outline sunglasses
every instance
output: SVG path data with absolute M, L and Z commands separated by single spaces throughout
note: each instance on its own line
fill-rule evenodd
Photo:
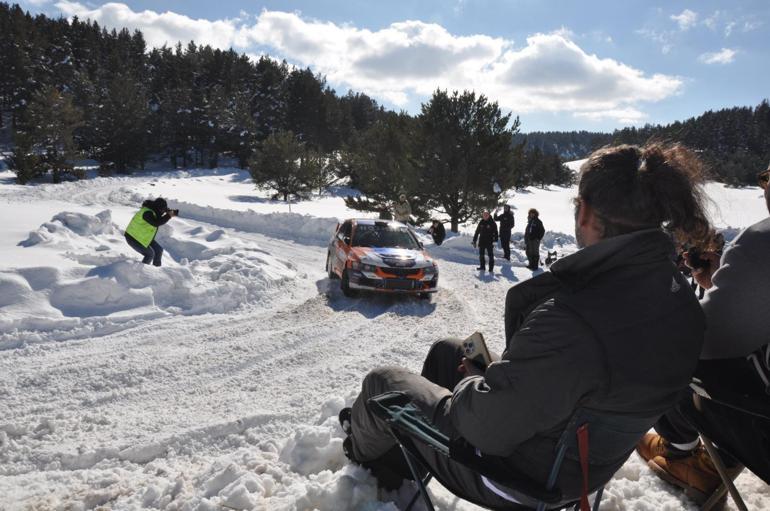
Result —
M 769 169 L 757 175 L 758 184 L 762 189 L 766 189 L 768 185 L 768 182 L 770 182 L 770 169 Z

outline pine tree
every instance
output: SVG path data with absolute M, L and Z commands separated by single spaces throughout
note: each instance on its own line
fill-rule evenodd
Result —
M 500 194 L 496 190 L 495 183 L 502 191 L 514 184 L 515 168 L 511 146 L 512 137 L 518 131 L 519 121 L 517 117 L 508 128 L 511 115 L 503 115 L 496 102 L 490 103 L 485 96 L 466 91 L 461 94 L 456 91 L 450 96 L 446 91 L 437 90 L 427 104 L 423 104 L 420 118 L 420 136 L 422 171 L 422 180 L 427 191 L 426 206 L 433 210 L 443 210 L 450 218 L 452 232 L 457 232 L 459 223 L 480 217 L 483 209 L 495 207 Z
M 306 144 L 299 141 L 292 132 L 286 131 L 272 134 L 260 144 L 259 148 L 249 166 L 250 173 L 257 187 L 276 190 L 276 197 L 282 197 L 284 201 L 288 201 L 290 197 L 302 197 L 311 191 L 318 161 L 317 156 L 307 148 Z
M 41 164 L 51 171 L 53 182 L 58 184 L 64 174 L 71 174 L 77 177 L 82 177 L 82 172 L 75 171 L 72 162 L 76 155 L 76 150 L 73 135 L 75 129 L 82 125 L 82 112 L 73 105 L 72 97 L 61 93 L 54 87 L 48 86 L 34 95 L 27 111 L 27 118 L 25 122 L 33 148 L 41 154 Z
M 134 83 L 131 76 L 121 74 L 114 77 L 104 95 L 100 100 L 96 122 L 97 126 L 96 138 L 98 142 L 94 153 L 104 169 L 114 168 L 117 172 L 124 173 L 131 167 L 139 166 L 146 159 L 147 141 L 147 118 L 149 114 L 144 90 Z
M 347 206 L 353 209 L 378 212 L 382 218 L 386 218 L 402 192 L 411 198 L 417 196 L 421 190 L 419 169 L 415 162 L 417 126 L 415 120 L 406 114 L 389 113 L 355 138 L 349 151 L 343 153 L 342 158 L 343 162 L 348 168 L 346 172 L 352 176 L 352 182 L 362 193 L 361 197 L 348 196 L 345 200 Z M 411 206 L 416 216 L 425 218 L 425 211 L 417 200 Z

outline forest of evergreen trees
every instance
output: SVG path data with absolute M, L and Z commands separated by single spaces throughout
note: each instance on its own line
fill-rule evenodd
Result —
M 518 140 L 527 142 L 530 147 L 537 147 L 547 153 L 553 153 L 567 159 L 577 159 L 586 157 L 595 149 L 608 144 L 642 144 L 650 140 L 662 140 L 682 143 L 699 152 L 708 164 L 712 178 L 733 185 L 755 185 L 757 173 L 765 169 L 770 161 L 770 105 L 766 99 L 755 107 L 736 107 L 707 112 L 696 117 L 666 125 L 647 125 L 641 128 L 625 128 L 609 134 L 583 131 L 575 132 L 537 132 L 518 136 Z
M 519 129 L 518 119 L 502 113 L 497 104 L 467 91 L 436 91 L 417 116 L 387 111 L 365 94 L 352 92 L 340 96 L 309 69 L 297 69 L 264 55 L 255 63 L 242 54 L 194 44 L 148 49 L 141 32 L 108 30 L 91 21 L 30 15 L 17 5 L 0 4 L 0 133 L 10 133 L 12 153 L 9 164 L 21 183 L 50 177 L 54 182 L 82 177 L 82 171 L 73 164 L 79 157 L 96 160 L 103 175 L 132 172 L 151 159 L 167 159 L 173 167 L 203 166 L 216 167 L 223 156 L 250 170 L 257 186 L 269 189 L 284 200 L 327 187 L 344 179 L 362 191 L 366 199 L 347 198 L 351 207 L 386 212 L 402 192 L 411 197 L 419 220 L 443 210 L 455 229 L 458 223 L 477 217 L 483 207 L 494 207 L 506 187 L 571 183 L 572 174 L 557 156 L 512 141 Z

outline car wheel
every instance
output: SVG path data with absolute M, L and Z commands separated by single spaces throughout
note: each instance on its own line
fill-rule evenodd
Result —
M 326 269 L 329 279 L 333 280 L 339 277 L 336 274 L 333 270 L 331 263 L 331 258 L 329 253 L 327 253 L 326 268 Z
M 357 295 L 356 290 L 350 288 L 349 284 L 349 280 L 348 271 L 344 269 L 342 276 L 340 285 L 342 293 L 347 297 L 353 297 Z
M 419 294 L 419 298 L 427 301 L 430 301 L 432 297 L 432 293 L 430 293 L 424 292 L 426 293 L 421 293 Z

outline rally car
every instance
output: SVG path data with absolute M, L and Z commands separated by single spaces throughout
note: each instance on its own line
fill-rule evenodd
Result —
M 383 220 L 365 219 L 348 219 L 338 225 L 328 247 L 326 270 L 331 279 L 339 278 L 342 292 L 347 296 L 354 296 L 359 289 L 379 292 L 417 294 L 424 298 L 428 298 L 437 290 L 438 274 L 438 267 L 411 229 L 403 223 Z

